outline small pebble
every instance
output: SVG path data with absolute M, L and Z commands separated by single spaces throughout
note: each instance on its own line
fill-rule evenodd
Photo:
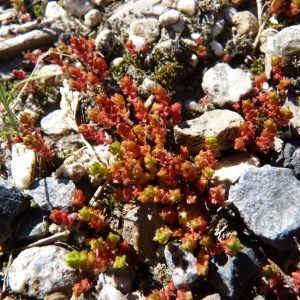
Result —
M 233 24 L 237 26 L 237 32 L 241 35 L 255 35 L 258 33 L 259 27 L 258 21 L 255 15 L 253 14 L 249 11 L 242 11 L 233 15 L 232 20 Z
M 89 26 L 87 27 L 92 28 L 100 24 L 102 17 L 100 11 L 96 9 L 92 9 L 84 15 L 84 25 Z
M 219 57 L 223 56 L 224 52 L 224 48 L 223 47 L 220 43 L 215 40 L 214 40 L 210 42 L 209 45 L 210 50 L 214 53 L 213 54 Z
M 15 143 L 17 144 L 13 144 L 12 148 L 11 169 L 12 177 L 17 187 L 21 189 L 25 189 L 29 187 L 33 180 L 34 176 L 35 169 L 37 164 L 35 152 L 31 149 L 25 148 L 27 147 L 20 143 Z
M 88 12 L 93 9 L 94 5 L 93 1 L 89 0 L 63 0 L 64 5 L 67 11 L 68 11 L 75 16 L 79 17 L 83 16 Z
M 191 17 L 193 17 L 195 15 L 196 11 L 196 4 L 195 0 L 179 0 L 177 4 L 177 8 L 183 13 Z
M 180 20 L 181 16 L 181 14 L 178 10 L 172 9 L 170 9 L 159 17 L 159 21 L 161 26 L 166 27 L 170 25 L 172 25 L 176 23 Z

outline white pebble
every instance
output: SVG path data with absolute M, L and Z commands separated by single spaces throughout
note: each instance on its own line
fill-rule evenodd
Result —
M 134 35 L 130 35 L 129 38 L 132 42 L 135 47 L 135 51 L 139 53 L 144 45 L 145 47 L 146 45 L 144 38 Z
M 180 20 L 181 14 L 178 10 L 172 9 L 170 9 L 159 17 L 159 21 L 161 26 L 165 27 L 176 23 Z
M 189 65 L 193 67 L 196 67 L 198 63 L 198 56 L 196 54 L 192 54 L 189 61 Z
M 177 8 L 183 13 L 191 17 L 195 15 L 196 9 L 196 4 L 195 0 L 179 0 L 177 4 Z
M 12 177 L 17 187 L 21 189 L 27 189 L 32 182 L 34 177 L 34 173 L 36 166 L 36 156 L 35 152 L 31 149 L 27 149 L 23 144 L 17 143 L 12 146 L 12 150 L 11 169 Z
M 61 109 L 54 111 L 50 113 L 41 120 L 41 126 L 44 132 L 48 134 L 62 134 L 66 132 L 67 131 L 73 129 L 71 128 L 64 113 Z

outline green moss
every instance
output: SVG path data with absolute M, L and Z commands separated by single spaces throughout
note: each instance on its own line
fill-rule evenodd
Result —
M 153 75 L 151 76 L 153 80 L 157 81 L 165 87 L 169 87 L 175 84 L 186 77 L 186 72 L 184 67 L 179 62 L 175 61 L 176 62 L 168 62 L 165 64 L 156 68 L 155 69 Z

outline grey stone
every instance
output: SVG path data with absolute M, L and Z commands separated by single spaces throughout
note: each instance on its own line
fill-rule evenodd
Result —
M 251 74 L 240 69 L 233 69 L 227 64 L 223 63 L 219 63 L 204 73 L 202 84 L 202 87 L 207 96 L 209 101 L 218 107 L 223 107 L 227 105 L 231 105 L 237 102 L 250 93 L 252 90 Z
M 142 37 L 145 41 L 147 45 L 151 45 L 158 40 L 160 33 L 160 25 L 158 20 L 153 18 L 149 18 L 145 19 L 139 19 L 132 22 L 130 26 L 130 30 L 129 35 L 134 35 Z
M 217 138 L 221 150 L 229 149 L 233 147 L 235 138 L 239 137 L 239 128 L 240 124 L 243 120 L 241 116 L 237 113 L 229 110 L 224 109 L 222 110 L 217 109 L 212 111 L 206 112 L 202 115 L 200 117 L 183 122 L 178 125 L 174 127 L 174 135 L 176 143 L 180 145 L 184 145 L 188 147 L 190 152 L 195 153 L 199 152 L 199 150 L 204 149 L 204 143 L 206 138 L 213 136 Z
M 274 38 L 274 55 L 279 56 L 281 56 L 282 62 L 285 63 L 289 63 L 291 60 L 293 56 L 299 56 L 300 54 L 300 25 L 296 25 L 285 28 L 276 34 Z
M 109 58 L 113 52 L 116 47 L 118 43 L 118 39 L 117 38 L 111 30 L 107 29 L 100 31 L 99 33 L 95 39 L 95 46 L 97 50 L 101 51 L 101 52 L 105 57 Z
M 233 25 L 233 16 L 237 13 L 237 9 L 235 7 L 231 6 L 227 6 L 224 10 L 224 15 L 225 19 L 229 24 Z
M 300 194 L 300 183 L 296 178 L 294 172 L 290 169 L 273 167 L 266 165 L 260 168 L 248 168 L 241 176 L 239 182 L 230 188 L 229 192 L 228 201 L 236 207 L 245 223 L 252 232 L 261 240 L 279 250 L 289 250 L 295 246 L 293 236 L 300 237 L 300 204 L 299 200 Z
M 135 20 L 145 18 L 150 15 L 154 18 L 158 19 L 160 15 L 164 13 L 169 9 L 167 7 L 170 1 L 166 0 L 158 1 L 156 0 L 140 0 L 136 1 L 130 1 L 119 7 L 117 11 L 112 14 L 108 21 L 111 26 L 113 30 L 117 30 L 122 32 L 127 33 L 131 23 Z
M 256 274 L 259 270 L 261 266 L 260 262 L 256 257 L 254 251 L 250 248 L 245 248 L 238 252 L 236 256 L 232 256 L 224 254 L 219 256 L 215 256 L 210 262 L 208 275 L 207 279 L 210 284 L 224 296 L 228 297 L 230 299 L 240 299 L 242 294 L 250 280 L 254 278 Z
M 8 239 L 13 232 L 14 228 L 17 228 L 15 223 L 18 217 L 22 214 L 24 214 L 29 207 L 29 201 L 26 200 L 20 191 L 11 185 L 10 182 L 0 178 L 0 243 L 1 243 Z
M 164 27 L 172 25 L 176 23 L 180 20 L 181 16 L 181 14 L 178 10 L 172 9 L 170 9 L 159 17 L 159 19 L 160 25 Z
M 50 211 L 53 209 L 59 209 L 68 210 L 72 209 L 73 203 L 73 195 L 76 189 L 75 184 L 71 180 L 65 179 L 60 179 L 62 178 L 57 179 L 50 177 L 46 177 L 34 183 L 28 190 L 23 192 L 29 195 L 33 198 L 35 203 L 43 210 Z
M 91 10 L 87 12 L 84 16 L 84 25 L 88 26 L 88 27 L 92 28 L 100 24 L 102 17 L 100 11 L 96 9 L 91 9 Z
M 50 225 L 49 221 L 45 220 L 44 219 L 44 215 L 43 211 L 38 208 L 35 208 L 28 214 L 23 222 L 21 227 L 17 234 L 16 239 L 17 240 L 22 242 L 25 241 L 36 241 L 47 236 L 49 233 L 49 225 Z
M 254 36 L 258 33 L 259 27 L 259 25 L 257 17 L 249 11 L 241 11 L 239 12 L 238 12 L 232 16 L 232 20 L 233 24 L 237 26 L 237 32 L 241 35 L 250 35 Z
M 190 284 L 191 284 L 199 277 L 195 264 L 197 260 L 195 256 L 191 253 L 182 249 L 180 244 L 176 242 L 171 242 L 166 245 L 164 252 L 166 263 L 168 267 L 171 274 L 174 285 L 178 288 L 188 288 Z
M 0 43 L 0 61 L 5 60 L 19 54 L 23 51 L 40 48 L 43 46 L 50 45 L 56 41 L 59 35 L 58 31 L 53 30 L 49 28 L 45 28 L 41 29 L 37 29 L 23 34 L 18 35 L 15 37 L 7 39 L 3 42 Z
M 299 179 L 300 175 L 300 150 L 298 147 L 293 154 L 291 161 L 291 166 L 293 167 L 295 174 Z
M 64 5 L 67 11 L 74 15 L 78 17 L 80 17 L 84 15 L 94 8 L 94 4 L 92 0 L 63 0 Z
M 9 286 L 13 292 L 22 294 L 28 296 L 43 299 L 47 295 L 56 292 L 62 292 L 71 296 L 72 291 L 72 287 L 79 279 L 79 273 L 78 271 L 67 266 L 64 260 L 69 251 L 61 247 L 53 245 L 49 245 L 49 246 L 29 248 L 21 252 L 13 261 L 8 271 L 8 280 Z
M 56 1 L 50 1 L 52 2 L 48 2 L 45 9 L 45 18 L 50 19 L 65 19 L 67 18 L 67 14 L 66 10 L 61 7 Z
M 160 211 L 155 203 L 150 203 L 148 204 L 144 204 L 143 206 L 134 208 L 128 212 L 124 219 L 123 231 L 122 236 L 132 245 L 138 256 L 141 260 L 147 263 L 151 264 L 157 261 L 156 251 L 157 243 L 153 241 L 153 238 L 157 229 L 164 225 L 161 218 L 159 215 Z

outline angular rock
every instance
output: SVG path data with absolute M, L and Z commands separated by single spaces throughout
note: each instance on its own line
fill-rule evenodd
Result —
M 28 190 L 24 191 L 26 194 L 31 196 L 36 204 L 43 210 L 50 211 L 55 208 L 59 209 L 68 210 L 72 209 L 73 205 L 73 195 L 76 189 L 76 187 L 72 181 L 67 179 L 56 179 L 52 177 L 46 177 L 34 183 Z
M 72 128 L 69 124 L 67 117 L 64 111 L 60 109 L 57 109 L 42 118 L 41 123 L 42 130 L 47 134 L 54 134 L 56 135 L 63 134 L 68 131 L 73 129 Z
M 202 115 L 200 117 L 183 122 L 178 125 L 174 127 L 174 134 L 175 140 L 177 144 L 187 146 L 190 152 L 195 153 L 199 152 L 199 150 L 204 148 L 204 143 L 206 138 L 213 136 L 217 138 L 221 150 L 229 149 L 233 147 L 235 138 L 239 137 L 239 127 L 243 119 L 238 113 L 225 109 L 221 110 L 217 109 L 212 111 L 206 112 Z
M 22 294 L 31 297 L 36 297 L 40 299 L 44 299 L 49 294 L 56 292 L 62 292 L 70 297 L 72 292 L 72 287 L 79 279 L 79 274 L 78 270 L 68 267 L 64 260 L 69 251 L 61 247 L 53 245 L 49 245 L 49 246 L 29 248 L 21 252 L 13 261 L 8 271 L 8 280 L 9 286 L 13 292 Z
M 259 29 L 259 25 L 257 17 L 249 11 L 240 11 L 233 15 L 232 20 L 233 24 L 237 26 L 237 32 L 241 35 L 250 35 L 255 36 L 257 33 Z
M 244 171 L 250 167 L 256 166 L 257 168 L 260 164 L 259 159 L 255 157 L 249 155 L 245 153 L 238 153 L 228 157 L 220 158 L 218 161 L 219 163 L 217 168 L 216 169 L 212 179 L 215 181 L 222 182 L 235 183 Z
M 130 245 L 132 245 L 138 256 L 141 260 L 147 263 L 154 263 L 157 259 L 156 253 L 157 243 L 153 241 L 153 238 L 157 229 L 163 226 L 162 220 L 159 215 L 160 211 L 158 207 L 154 203 L 150 203 L 133 209 L 128 212 L 124 219 L 123 232 L 122 234 L 124 239 L 127 239 Z
M 289 63 L 291 60 L 293 56 L 299 56 L 300 54 L 300 25 L 296 25 L 285 28 L 276 34 L 274 38 L 274 55 L 279 56 L 281 56 L 282 62 L 285 63 Z
M 250 280 L 254 278 L 256 274 L 259 270 L 261 266 L 259 261 L 256 257 L 255 254 L 251 248 L 245 248 L 238 252 L 236 256 L 232 256 L 224 254 L 220 255 L 222 256 L 214 257 L 210 262 L 208 275 L 207 279 L 210 284 L 224 296 L 228 297 L 230 299 L 240 299 L 242 294 Z
M 219 63 L 204 73 L 202 84 L 202 87 L 207 96 L 209 101 L 213 104 L 218 107 L 222 107 L 231 105 L 237 102 L 248 95 L 252 89 L 251 74 L 240 69 L 232 69 L 228 64 L 224 63 Z
M 296 246 L 292 237 L 300 238 L 300 183 L 296 178 L 294 172 L 290 169 L 273 167 L 266 165 L 260 168 L 248 168 L 241 176 L 238 183 L 231 187 L 229 191 L 228 202 L 233 204 L 239 212 L 247 227 L 261 240 L 279 250 L 288 250 Z
M 13 232 L 14 228 L 16 228 L 16 219 L 22 214 L 29 208 L 29 201 L 26 200 L 19 190 L 14 187 L 7 181 L 1 178 L 0 179 L 0 243 L 1 243 L 8 239 Z
M 188 288 L 190 284 L 191 284 L 199 277 L 195 264 L 197 260 L 195 256 L 191 253 L 182 249 L 179 243 L 171 242 L 166 245 L 164 252 L 166 263 L 168 267 L 172 277 L 172 279 L 176 288 Z

